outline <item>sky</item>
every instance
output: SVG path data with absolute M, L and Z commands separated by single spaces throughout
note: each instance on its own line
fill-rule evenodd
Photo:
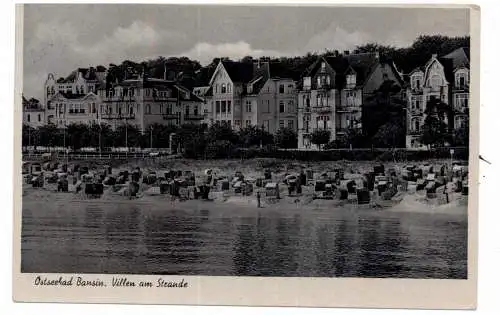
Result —
M 43 85 L 49 73 L 54 73 L 56 77 L 64 77 L 77 68 L 101 65 L 107 66 L 111 63 L 119 64 L 125 60 L 140 61 L 158 57 L 183 56 L 198 60 L 205 66 L 215 57 L 228 57 L 236 59 L 246 56 L 290 56 L 303 55 L 309 52 L 322 52 L 328 49 L 341 51 L 354 49 L 357 45 L 373 42 L 401 47 L 408 46 L 420 35 L 438 34 L 452 36 L 469 35 L 469 15 L 467 9 L 393 8 L 301 7 L 226 6 L 118 4 L 26 4 L 24 8 L 23 53 L 23 92 L 25 96 L 43 99 Z

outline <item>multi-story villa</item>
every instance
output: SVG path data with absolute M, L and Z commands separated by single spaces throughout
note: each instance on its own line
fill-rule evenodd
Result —
M 173 81 L 161 79 L 149 78 L 142 74 L 116 83 L 108 83 L 107 87 L 98 91 L 98 96 L 102 101 L 98 110 L 100 121 L 105 122 L 115 128 L 119 125 L 125 123 L 137 126 L 142 133 L 154 124 L 160 124 L 181 125 L 187 123 L 199 124 L 203 119 L 202 108 L 203 100 L 184 87 Z
M 44 97 L 43 104 L 46 108 L 47 123 L 56 123 L 56 116 L 62 117 L 61 115 L 56 113 L 55 104 L 53 100 L 60 91 L 61 95 L 57 98 L 62 98 L 68 104 L 79 104 L 87 102 L 84 98 L 90 93 L 96 94 L 98 89 L 105 84 L 106 76 L 106 69 L 100 66 L 96 68 L 79 68 L 71 73 L 68 77 L 56 79 L 54 74 L 49 74 L 44 86 Z M 81 109 L 77 108 L 80 116 Z M 69 113 L 69 106 L 68 108 L 68 115 Z
M 296 131 L 297 125 L 296 96 L 295 82 L 289 72 L 278 63 L 254 61 L 253 63 L 241 62 L 221 61 L 214 72 L 210 82 L 210 87 L 205 94 L 206 104 L 206 119 L 209 124 L 218 123 L 226 123 L 237 129 L 249 126 L 257 126 L 271 133 L 275 133 L 280 128 L 288 127 Z
M 41 126 L 45 124 L 45 110 L 38 100 L 34 99 L 27 100 L 23 95 L 22 102 L 23 119 L 23 123 L 31 127 L 36 128 Z
M 340 56 L 337 51 L 334 56 L 321 57 L 312 65 L 307 70 L 299 83 L 298 102 L 298 148 L 307 149 L 315 149 L 310 140 L 312 133 L 317 129 L 330 130 L 330 141 L 335 140 L 350 128 L 357 129 L 362 129 L 362 110 L 363 104 L 381 85 L 384 81 L 390 80 L 401 86 L 402 82 L 401 75 L 391 61 L 380 61 L 378 53 L 351 54 L 347 52 Z
M 407 91 L 407 129 L 406 144 L 407 148 L 425 149 L 427 147 L 420 142 L 422 133 L 422 129 L 426 116 L 427 103 L 432 99 L 437 99 L 444 103 L 451 105 L 452 110 L 451 121 L 449 115 L 442 118 L 450 130 L 461 128 L 468 119 L 469 81 L 470 62 L 469 61 L 469 48 L 460 48 L 444 56 L 438 57 L 435 53 L 425 65 L 414 70 L 409 75 L 409 85 Z
M 85 94 L 75 94 L 68 92 L 59 91 L 48 100 L 47 107 L 47 112 L 50 116 L 48 123 L 55 124 L 59 129 L 73 123 L 97 123 L 99 120 L 99 115 L 98 108 L 101 103 L 101 99 L 97 95 L 92 92 Z

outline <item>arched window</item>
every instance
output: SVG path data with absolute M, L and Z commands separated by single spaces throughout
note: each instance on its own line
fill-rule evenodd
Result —
M 413 131 L 418 132 L 420 131 L 420 119 L 418 118 L 414 118 L 413 121 Z
M 226 93 L 226 85 L 223 83 L 221 87 L 221 93 L 224 93 L 222 94 Z
M 228 83 L 227 88 L 227 92 L 230 93 L 231 93 L 231 85 L 232 84 Z
M 219 91 L 219 84 L 216 84 L 215 89 L 216 93 L 220 92 Z

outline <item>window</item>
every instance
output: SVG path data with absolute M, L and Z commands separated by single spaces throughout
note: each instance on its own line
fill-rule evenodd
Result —
M 246 103 L 246 112 L 250 113 L 251 111 L 252 113 L 252 105 L 251 101 L 247 100 Z
M 317 128 L 320 129 L 327 129 L 329 126 L 330 117 L 328 116 L 318 116 L 317 119 Z
M 27 117 L 27 121 L 30 122 L 30 114 L 28 114 Z
M 134 115 L 134 113 L 133 106 L 132 106 L 130 107 L 129 108 L 129 114 L 130 116 Z
M 231 93 L 231 85 L 229 82 L 227 85 L 227 92 L 230 93 Z
M 284 113 L 285 112 L 285 108 L 284 101 L 280 101 L 279 104 L 279 111 L 280 113 Z
M 198 114 L 198 106 L 195 106 L 194 109 L 194 115 L 197 116 Z
M 279 128 L 284 128 L 284 120 L 279 120 Z
M 190 113 L 190 106 L 188 105 L 186 105 L 185 110 L 185 114 L 187 117 Z
M 323 62 L 321 64 L 321 71 L 325 71 L 326 69 L 326 64 L 327 63 Z
M 246 128 L 247 127 L 251 126 L 251 120 L 246 120 L 245 123 Z
M 221 89 L 221 93 L 225 94 L 226 92 L 226 85 L 223 83 L 222 82 Z
M 231 113 L 231 101 L 227 101 L 227 113 Z
M 347 106 L 354 106 L 355 92 L 353 91 L 347 91 L 346 94 L 346 100 Z
M 411 99 L 411 109 L 413 110 L 417 110 L 421 109 L 422 98 L 418 96 L 412 96 Z
M 292 113 L 295 112 L 294 104 L 293 101 L 289 100 L 291 101 L 288 101 L 287 110 L 288 113 Z
M 310 132 L 310 116 L 304 116 L 303 119 L 303 128 L 307 134 L 308 133 Z
M 92 113 L 96 113 L 96 108 L 95 103 L 92 103 Z
M 348 84 L 346 85 L 351 87 L 356 85 L 356 75 L 354 74 L 349 74 L 351 75 L 347 75 L 346 82 Z
M 270 132 L 270 121 L 268 120 L 264 120 L 263 125 L 264 129 L 266 132 Z
M 285 85 L 281 84 L 279 86 L 279 92 L 280 94 L 284 94 L 284 86 Z
M 415 132 L 419 132 L 420 130 L 420 119 L 418 118 L 413 118 L 412 121 L 412 131 Z
M 266 100 L 266 113 L 270 113 L 271 112 L 270 109 L 270 101 L 268 100 Z
M 221 111 L 222 113 L 226 113 L 226 101 L 221 101 Z
M 467 84 L 468 86 L 467 77 L 467 73 L 461 72 L 457 72 L 455 78 L 455 85 L 459 88 L 464 88 Z
M 147 114 L 151 114 L 151 105 L 149 104 L 147 104 L 145 108 L 146 115 Z M 121 110 L 120 113 L 118 114 L 121 114 Z
M 216 101 L 216 113 L 219 114 L 220 112 L 220 101 Z
M 288 120 L 288 126 L 286 126 L 290 129 L 293 129 L 294 127 L 294 121 L 292 120 Z
M 466 93 L 462 94 L 455 94 L 455 108 L 458 109 L 463 109 L 468 107 L 468 94 Z
M 219 86 L 217 83 L 215 86 L 215 91 L 217 94 L 219 90 Z
M 430 84 L 432 88 L 435 88 L 440 87 L 442 85 L 442 81 L 440 76 L 438 75 L 434 75 L 431 77 Z
M 331 82 L 330 81 L 330 76 L 326 76 L 326 83 L 329 87 L 330 85 Z
M 317 87 L 320 88 L 321 86 L 321 77 L 318 76 L 317 79 Z
M 310 100 L 309 96 L 305 96 L 305 103 L 306 107 L 310 107 Z
M 240 127 L 241 127 L 241 120 L 235 120 L 235 126 Z

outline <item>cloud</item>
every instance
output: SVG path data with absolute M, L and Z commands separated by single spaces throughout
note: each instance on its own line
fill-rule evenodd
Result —
M 249 43 L 242 41 L 237 41 L 239 42 L 213 44 L 204 42 L 196 44 L 192 49 L 181 54 L 183 56 L 198 60 L 203 65 L 209 64 L 215 57 L 228 57 L 235 60 L 240 59 L 246 56 L 258 57 L 263 56 L 268 56 L 272 57 L 285 55 L 285 53 L 272 50 L 254 49 Z
M 77 29 L 71 24 L 67 22 L 48 21 L 38 24 L 33 34 L 25 34 L 24 61 L 24 76 L 23 89 L 28 96 L 42 97 L 43 84 L 49 73 L 54 73 L 58 76 L 65 76 L 78 67 L 86 67 L 92 65 L 107 65 L 111 63 L 120 63 L 124 60 L 142 60 L 156 57 L 160 55 L 169 55 L 167 51 L 172 51 L 185 40 L 185 34 L 168 30 L 158 30 L 144 21 L 135 21 L 125 27 L 118 27 L 108 35 L 104 35 L 89 43 L 85 43 L 81 40 L 82 28 Z
M 321 53 L 327 49 L 330 50 L 337 50 L 341 51 L 354 49 L 357 45 L 361 45 L 370 41 L 370 36 L 367 34 L 359 31 L 349 32 L 335 24 L 337 23 L 332 23 L 325 30 L 312 37 L 307 44 L 306 44 L 302 53 L 312 52 Z

